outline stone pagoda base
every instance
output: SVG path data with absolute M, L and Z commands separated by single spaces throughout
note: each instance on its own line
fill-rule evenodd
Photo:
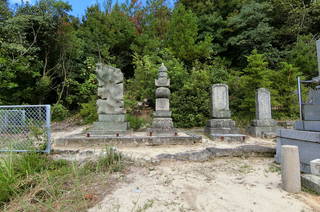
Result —
M 153 119 L 152 128 L 149 129 L 148 132 L 155 136 L 174 136 L 177 132 L 175 128 L 173 127 L 173 123 L 172 118 L 164 117 L 157 117 Z
M 99 121 L 93 123 L 93 125 L 87 132 L 90 136 L 101 135 L 108 135 L 113 136 L 126 135 L 129 127 L 129 125 L 125 118 L 125 114 L 100 114 L 99 117 Z

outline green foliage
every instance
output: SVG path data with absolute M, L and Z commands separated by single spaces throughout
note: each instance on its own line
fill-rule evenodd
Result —
M 208 119 L 210 112 L 210 87 L 215 83 L 219 83 L 226 82 L 229 76 L 224 66 L 218 63 L 209 65 L 203 65 L 199 63 L 196 63 L 188 76 L 185 80 L 183 86 L 178 90 L 172 94 L 171 101 L 171 105 L 173 114 L 173 118 L 177 127 L 187 127 L 204 126 L 207 119 Z
M 249 116 L 253 117 L 255 112 L 255 93 L 258 88 L 266 88 L 270 89 L 271 94 L 274 94 L 274 92 L 271 88 L 271 86 L 274 74 L 274 71 L 268 68 L 268 63 L 264 54 L 258 54 L 257 50 L 253 50 L 251 55 L 247 56 L 247 60 L 248 64 L 246 68 L 244 68 L 239 76 L 232 78 L 232 81 L 230 81 L 232 91 L 234 99 L 232 103 L 232 107 L 238 107 L 239 111 L 236 112 L 241 116 Z
M 200 0 L 196 1 L 178 0 L 173 7 L 169 7 L 166 0 L 151 0 L 141 4 L 137 1 L 128 1 L 122 4 L 108 2 L 104 8 L 97 4 L 89 7 L 81 19 L 68 15 L 72 8 L 69 4 L 59 0 L 40 0 L 33 4 L 20 4 L 14 8 L 10 8 L 7 1 L 0 1 L 0 104 L 52 104 L 59 120 L 66 116 L 66 110 L 80 112 L 87 124 L 93 122 L 97 117 L 95 104 L 91 97 L 96 95 L 97 85 L 95 69 L 97 62 L 103 62 L 121 69 L 125 76 L 126 96 L 126 110 L 133 112 L 138 102 L 146 101 L 154 108 L 155 89 L 154 82 L 159 67 L 163 62 L 167 67 L 171 81 L 172 107 L 174 118 L 178 126 L 201 126 L 208 115 L 210 84 L 217 82 L 228 82 L 230 89 L 230 102 L 232 110 L 236 116 L 254 117 L 254 98 L 255 88 L 264 87 L 271 89 L 273 107 L 277 108 L 276 117 L 295 117 L 296 112 L 293 105 L 295 78 L 299 73 L 309 79 L 317 75 L 316 69 L 315 42 L 319 37 L 320 21 L 320 1 L 246 0 Z M 221 59 L 223 65 L 216 61 Z M 285 79 L 285 83 L 279 82 Z
M 5 202 L 9 201 L 12 197 L 17 195 L 25 190 L 30 188 L 34 186 L 32 181 L 25 180 L 30 176 L 39 173 L 65 167 L 67 162 L 59 161 L 53 161 L 48 158 L 37 153 L 23 153 L 18 155 L 14 153 L 10 153 L 9 155 L 3 156 L 0 159 L 0 184 L 1 188 L 0 197 L 0 208 Z
M 195 14 L 193 14 L 191 10 L 186 10 L 182 4 L 178 4 L 174 10 L 169 25 L 169 29 L 167 35 L 167 41 L 168 45 L 172 48 L 172 50 L 178 58 L 184 60 L 185 62 L 192 61 L 203 58 L 208 58 L 210 55 L 212 50 L 211 43 L 212 38 L 209 35 L 205 37 L 203 41 L 198 41 L 198 31 L 197 18 Z
M 127 120 L 129 123 L 130 128 L 135 129 L 133 130 L 137 130 L 143 127 L 145 127 L 143 126 L 147 123 L 146 122 L 143 118 L 140 118 L 130 114 L 128 114 L 126 118 L 127 118 Z
M 87 124 L 92 123 L 98 119 L 97 108 L 96 103 L 96 99 L 94 98 L 93 97 L 91 101 L 87 103 L 83 103 L 81 104 L 80 115 L 82 118 L 84 123 Z
M 64 106 L 61 104 L 54 104 L 51 109 L 52 111 L 52 120 L 55 121 L 62 121 L 66 118 L 68 117 L 69 113 L 68 109 Z
M 307 35 L 299 36 L 296 43 L 295 43 L 293 47 L 289 53 L 289 62 L 295 66 L 299 68 L 299 69 L 305 77 L 309 79 L 313 77 L 318 76 L 317 65 L 316 51 L 315 40 L 310 33 L 309 35 Z
M 86 188 L 87 182 L 96 185 L 98 179 L 94 179 L 98 174 L 103 175 L 103 179 L 106 180 L 105 173 L 117 172 L 123 170 L 125 164 L 123 156 L 111 147 L 107 147 L 104 153 L 98 159 L 86 162 L 81 164 L 76 162 L 72 163 L 62 160 L 54 160 L 46 155 L 35 153 L 11 153 L 1 155 L 0 160 L 0 209 L 6 211 L 9 202 L 14 199 L 24 195 L 28 195 L 29 201 L 14 206 L 14 211 L 30 211 L 38 210 L 43 211 L 52 210 L 56 211 L 63 210 L 67 210 L 74 207 L 71 202 L 75 201 L 77 205 L 83 205 L 80 207 L 88 207 L 87 202 L 83 203 L 84 199 L 84 195 L 88 194 Z M 64 202 L 65 197 L 68 201 Z M 93 178 L 92 182 L 88 180 Z M 77 208 L 75 211 L 79 211 Z
M 281 62 L 273 80 L 273 89 L 277 91 L 277 95 L 274 95 L 273 98 L 277 104 L 274 106 L 279 106 L 279 110 L 275 111 L 274 116 L 280 119 L 285 119 L 287 118 L 292 120 L 298 118 L 299 109 L 298 106 L 298 99 L 296 94 L 297 88 L 297 82 L 296 80 L 298 76 L 301 76 L 301 72 L 299 72 L 299 69 L 290 64 L 286 62 Z

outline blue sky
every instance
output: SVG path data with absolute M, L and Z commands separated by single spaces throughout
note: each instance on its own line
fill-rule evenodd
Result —
M 85 9 L 89 6 L 98 2 L 99 3 L 101 3 L 105 1 L 103 0 L 65 0 L 63 1 L 67 2 L 72 5 L 73 12 L 72 10 L 71 14 L 75 16 L 80 17 L 85 14 Z M 12 5 L 21 3 L 21 0 L 9 0 L 9 1 L 11 4 Z M 22 0 L 25 2 L 34 3 L 37 1 L 35 0 Z M 174 0 L 168 0 L 166 1 L 170 3 L 170 5 L 173 5 Z M 119 3 L 126 2 L 126 0 L 118 0 L 118 1 Z M 142 2 L 145 2 L 145 0 L 142 0 Z M 115 3 L 117 0 L 114 0 Z

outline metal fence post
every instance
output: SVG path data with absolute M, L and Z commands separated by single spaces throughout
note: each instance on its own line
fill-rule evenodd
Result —
M 46 111 L 46 123 L 47 137 L 48 141 L 47 142 L 47 146 L 45 151 L 46 153 L 50 153 L 51 149 L 51 125 L 50 127 L 51 123 L 51 106 L 49 105 L 45 105 Z

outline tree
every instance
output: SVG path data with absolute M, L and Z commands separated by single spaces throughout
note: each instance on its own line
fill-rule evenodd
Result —
M 184 62 L 189 63 L 198 59 L 205 59 L 209 57 L 212 52 L 211 37 L 207 35 L 204 40 L 198 42 L 198 32 L 197 17 L 193 14 L 191 10 L 186 10 L 182 4 L 178 4 L 174 10 L 171 18 L 167 35 L 167 44 L 172 50 L 178 58 L 183 60 Z

